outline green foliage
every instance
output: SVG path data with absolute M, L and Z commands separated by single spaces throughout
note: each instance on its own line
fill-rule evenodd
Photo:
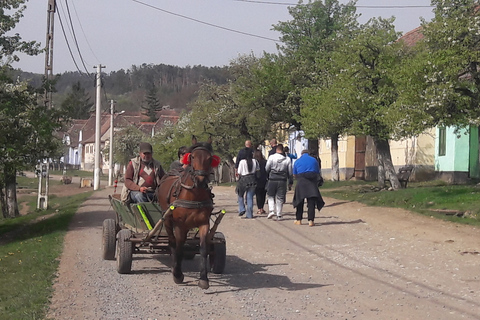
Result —
M 140 142 L 147 142 L 147 137 L 138 129 L 134 126 L 129 126 L 115 133 L 115 135 L 113 147 L 114 161 L 122 165 L 127 165 L 132 158 L 138 156 L 139 152 L 139 146 Z
M 431 22 L 422 24 L 422 31 L 425 37 L 424 41 L 419 43 L 416 49 L 418 53 L 414 60 L 414 65 L 419 71 L 418 77 L 412 76 L 413 71 L 409 72 L 404 82 L 409 78 L 414 81 L 414 85 L 421 94 L 417 97 L 412 97 L 412 92 L 405 92 L 404 97 L 405 101 L 417 103 L 422 111 L 423 121 L 428 124 L 454 125 L 458 126 L 466 125 L 479 118 L 480 112 L 478 107 L 480 103 L 480 58 L 478 54 L 480 50 L 480 15 L 478 11 L 479 2 L 475 0 L 435 0 L 431 3 L 436 6 L 434 11 L 435 15 Z
M 85 88 L 82 87 L 79 81 L 75 82 L 70 91 L 67 95 L 65 99 L 61 104 L 61 108 L 65 113 L 67 117 L 74 119 L 88 119 L 92 110 L 94 103 L 90 102 L 90 98 L 89 94 L 85 92 Z
M 148 121 L 151 122 L 155 122 L 158 120 L 157 116 L 157 112 L 161 110 L 163 108 L 162 107 L 159 100 L 157 96 L 157 88 L 154 83 L 149 86 L 145 100 L 145 104 L 142 104 L 141 107 L 144 111 L 142 114 L 148 117 Z
M 5 65 L 7 66 L 14 61 L 19 61 L 18 52 L 22 52 L 28 55 L 37 55 L 40 51 L 39 49 L 40 45 L 34 41 L 23 41 L 19 34 L 7 35 L 12 33 L 12 31 L 23 16 L 23 12 L 26 8 L 25 4 L 27 0 L 9 0 L 0 2 L 0 67 Z

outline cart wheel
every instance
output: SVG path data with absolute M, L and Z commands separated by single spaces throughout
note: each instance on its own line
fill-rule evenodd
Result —
M 106 219 L 103 223 L 103 234 L 102 239 L 103 251 L 102 255 L 104 260 L 115 260 L 116 238 L 116 222 L 112 219 Z
M 226 243 L 224 242 L 220 242 L 222 243 L 217 243 L 213 245 L 213 254 L 210 254 L 210 263 L 211 271 L 216 274 L 220 274 L 224 271 L 226 263 Z M 225 239 L 224 235 L 222 233 L 218 232 L 216 233 L 215 234 L 215 238 L 220 238 Z
M 133 249 L 133 243 L 129 241 L 132 233 L 130 230 L 124 229 L 119 231 L 118 235 L 117 252 L 117 272 L 121 274 L 126 274 L 131 272 L 132 261 Z

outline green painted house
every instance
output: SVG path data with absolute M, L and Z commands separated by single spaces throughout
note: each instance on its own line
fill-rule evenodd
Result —
M 476 179 L 480 178 L 479 161 L 479 130 L 477 126 L 471 126 L 465 129 L 458 129 L 454 127 L 436 127 L 435 150 L 436 150 L 435 159 L 435 169 L 437 177 L 450 183 L 464 183 L 470 179 Z

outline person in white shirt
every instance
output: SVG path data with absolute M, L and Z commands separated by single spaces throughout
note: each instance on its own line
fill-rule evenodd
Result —
M 239 163 L 237 171 L 239 178 L 236 189 L 238 197 L 239 212 L 239 216 L 243 216 L 245 213 L 247 219 L 253 219 L 253 197 L 255 193 L 257 172 L 260 168 L 257 160 L 253 159 L 253 154 L 250 152 L 248 152 L 245 159 L 242 159 Z M 245 199 L 247 205 L 245 208 Z

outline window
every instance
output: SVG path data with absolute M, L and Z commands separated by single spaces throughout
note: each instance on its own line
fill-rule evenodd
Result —
M 440 127 L 439 129 L 439 133 L 438 140 L 439 138 L 438 149 L 438 156 L 445 156 L 446 154 L 446 128 L 444 127 Z

